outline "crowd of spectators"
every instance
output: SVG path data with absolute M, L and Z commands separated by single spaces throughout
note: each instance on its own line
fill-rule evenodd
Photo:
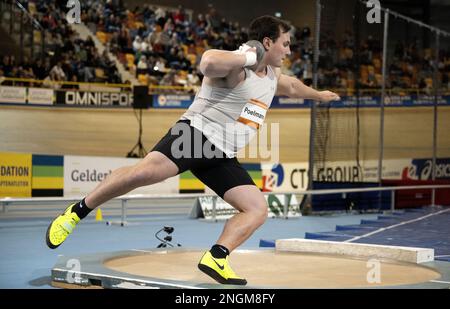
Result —
M 205 13 L 201 13 L 194 17 L 181 6 L 175 9 L 166 9 L 147 4 L 127 11 L 118 0 L 97 1 L 87 0 L 83 12 L 82 19 L 110 49 L 141 82 L 149 84 L 154 84 L 176 86 L 199 86 L 202 78 L 197 69 L 202 53 L 207 49 L 214 48 L 229 50 L 235 49 L 247 39 L 247 31 L 236 22 L 230 23 L 218 13 L 213 6 L 209 6 Z
M 192 83 L 186 76 L 196 76 L 195 80 L 201 81 L 201 77 L 196 69 L 204 50 L 211 48 L 233 50 L 247 40 L 247 29 L 222 17 L 211 4 L 206 11 L 191 18 L 181 6 L 173 10 L 145 5 L 128 11 L 116 0 L 103 0 L 94 5 L 89 5 L 83 17 L 84 22 L 91 24 L 96 33 L 106 34 L 105 40 L 136 76 L 146 77 L 139 80 L 152 84 L 175 85 L 183 86 Z M 381 42 L 370 35 L 357 48 L 352 31 L 347 31 L 342 40 L 336 40 L 331 33 L 326 33 L 322 36 L 318 80 L 320 88 L 345 89 L 354 89 L 357 85 L 360 89 L 380 91 L 381 86 Z M 431 49 L 418 48 L 413 44 L 398 43 L 389 61 L 387 85 L 388 89 L 422 90 L 429 93 L 432 88 L 433 60 Z M 292 27 L 293 44 L 291 56 L 286 60 L 282 69 L 284 73 L 297 76 L 308 85 L 312 84 L 313 60 L 313 45 L 310 28 L 306 25 L 302 27 Z M 439 66 L 438 82 L 442 88 L 449 88 L 449 69 L 450 61 L 449 52 L 441 51 Z
M 60 1 L 26 0 L 21 2 L 44 29 L 45 53 L 32 61 L 25 56 L 20 62 L 15 56 L 3 55 L 0 67 L 0 76 L 15 78 L 20 78 L 44 80 L 44 85 L 59 87 L 61 85 L 51 82 L 58 81 L 116 83 L 122 82 L 114 62 L 109 59 L 107 53 L 99 54 L 95 46 L 93 39 L 89 37 L 85 40 L 80 39 L 79 35 L 70 28 L 66 21 L 65 12 L 61 10 L 61 6 L 65 6 L 66 1 Z M 20 84 L 20 81 L 13 84 Z
M 108 45 L 110 50 L 119 57 L 129 70 L 138 77 L 141 83 L 177 86 L 194 86 L 194 89 L 200 85 L 202 77 L 198 70 L 198 65 L 204 51 L 211 48 L 227 50 L 236 50 L 242 42 L 248 41 L 247 28 L 242 26 L 237 22 L 231 22 L 224 17 L 210 4 L 204 11 L 193 16 L 193 13 L 181 6 L 175 9 L 171 9 L 150 5 L 144 5 L 127 11 L 119 1 L 109 0 L 97 1 L 87 0 L 82 18 L 83 22 L 88 25 L 101 41 Z M 296 27 L 292 27 L 293 43 L 292 47 L 293 53 L 292 61 L 287 60 L 282 70 L 287 73 L 296 75 L 308 81 L 312 75 L 312 67 L 308 61 L 302 61 L 300 55 L 307 52 L 311 53 L 312 48 L 310 27 L 306 26 L 297 32 Z
M 201 83 L 202 76 L 199 72 L 198 65 L 204 51 L 211 48 L 233 50 L 248 39 L 247 29 L 236 22 L 231 22 L 225 18 L 211 5 L 197 15 L 181 6 L 177 8 L 165 8 L 148 4 L 130 9 L 125 8 L 120 0 L 82 0 L 82 20 L 97 37 L 138 79 L 141 83 L 150 85 L 190 87 L 194 92 Z M 74 81 L 119 83 L 121 80 L 114 64 L 108 57 L 106 52 L 99 56 L 92 38 L 81 40 L 65 22 L 64 9 L 66 1 L 58 0 L 54 1 L 30 0 L 24 3 L 29 6 L 32 2 L 36 10 L 35 16 L 47 31 L 46 43 L 49 51 L 46 57 L 32 62 L 25 58 L 20 64 L 12 57 L 5 56 L 0 67 L 0 76 L 43 79 L 62 81 Z M 332 32 L 324 32 L 321 37 L 320 47 L 318 81 L 320 88 L 342 89 L 368 89 L 376 93 L 381 87 L 381 78 L 382 53 L 380 40 L 370 36 L 356 46 L 354 37 L 351 31 L 346 31 L 342 39 L 337 41 Z M 392 90 L 408 90 L 415 89 L 429 94 L 432 88 L 434 58 L 432 49 L 418 48 L 417 44 L 408 44 L 398 41 L 388 62 L 386 88 Z M 308 24 L 301 27 L 292 27 L 292 55 L 286 59 L 282 69 L 284 73 L 296 76 L 308 85 L 312 85 L 313 59 L 313 42 Z M 450 55 L 449 51 L 441 51 L 440 55 L 438 81 L 441 87 L 449 89 Z M 355 92 L 347 91 L 349 95 Z
M 321 47 L 318 77 L 319 83 L 322 87 L 340 89 L 353 89 L 357 86 L 367 93 L 379 93 L 382 85 L 382 45 L 379 39 L 369 36 L 357 46 L 351 31 L 347 31 L 342 40 L 336 41 L 331 33 L 326 33 L 321 41 Z M 386 88 L 393 93 L 403 94 L 410 93 L 423 93 L 430 94 L 433 89 L 433 79 L 435 60 L 433 49 L 419 47 L 417 41 L 410 43 L 398 41 L 389 45 L 391 52 L 387 61 L 387 71 Z M 449 90 L 450 51 L 440 50 L 439 56 L 437 82 L 439 88 Z

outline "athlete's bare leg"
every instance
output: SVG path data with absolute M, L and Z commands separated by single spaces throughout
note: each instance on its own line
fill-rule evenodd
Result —
M 268 206 L 263 194 L 261 192 L 256 186 L 250 185 L 243 185 L 231 189 L 226 192 L 223 199 L 241 212 L 228 220 L 220 237 L 217 242 L 217 244 L 224 246 L 231 252 L 251 236 L 255 230 L 259 228 L 265 221 L 268 215 Z
M 94 209 L 102 204 L 115 197 L 123 195 L 139 187 L 157 183 L 174 176 L 178 174 L 178 167 L 168 158 L 164 154 L 155 151 L 150 153 L 142 160 L 134 166 L 123 167 L 114 171 L 91 192 L 85 199 L 86 204 L 90 209 Z

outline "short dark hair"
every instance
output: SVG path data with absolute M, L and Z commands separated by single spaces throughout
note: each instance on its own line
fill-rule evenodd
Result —
M 253 20 L 250 24 L 249 29 L 249 40 L 257 40 L 262 42 L 265 37 L 271 38 L 274 42 L 279 38 L 280 34 L 280 29 L 282 34 L 290 31 L 291 27 L 288 23 L 282 20 L 275 17 L 269 15 L 265 15 L 257 18 Z

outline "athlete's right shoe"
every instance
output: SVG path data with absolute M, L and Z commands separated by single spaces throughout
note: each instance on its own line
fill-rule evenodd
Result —
M 222 284 L 241 285 L 246 285 L 247 283 L 246 279 L 241 278 L 237 276 L 231 268 L 228 261 L 228 257 L 220 259 L 221 258 L 214 258 L 210 252 L 210 251 L 205 252 L 198 265 L 198 268 L 203 272 L 218 282 Z
M 47 230 L 46 237 L 46 242 L 49 248 L 55 249 L 61 245 L 72 232 L 75 227 L 80 220 L 80 219 L 76 213 L 72 212 L 72 209 L 75 204 L 71 204 L 64 212 L 64 213 L 59 216 L 52 221 Z

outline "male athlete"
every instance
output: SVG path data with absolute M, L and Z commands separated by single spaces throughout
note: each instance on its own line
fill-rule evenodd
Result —
M 275 94 L 296 98 L 303 98 L 326 102 L 339 99 L 338 95 L 329 91 L 318 91 L 306 86 L 296 78 L 281 74 L 280 69 L 283 61 L 290 53 L 290 26 L 282 20 L 269 16 L 263 16 L 253 20 L 249 28 L 249 39 L 262 42 L 263 55 L 261 59 L 257 59 L 257 48 L 244 44 L 236 51 L 208 50 L 203 54 L 200 65 L 200 69 L 204 76 L 202 86 L 189 109 L 143 160 L 133 166 L 123 167 L 114 171 L 80 202 L 71 205 L 49 225 L 46 236 L 47 245 L 53 250 L 62 244 L 80 220 L 86 217 L 92 210 L 113 198 L 127 193 L 136 188 L 157 183 L 188 170 L 226 201 L 240 212 L 226 222 L 222 233 L 216 243 L 210 250 L 205 252 L 198 265 L 199 269 L 220 283 L 225 284 L 244 285 L 248 282 L 234 273 L 228 261 L 229 254 L 251 236 L 254 231 L 264 223 L 268 215 L 268 208 L 265 198 L 236 158 L 238 151 L 246 146 L 264 120 L 265 115 Z

